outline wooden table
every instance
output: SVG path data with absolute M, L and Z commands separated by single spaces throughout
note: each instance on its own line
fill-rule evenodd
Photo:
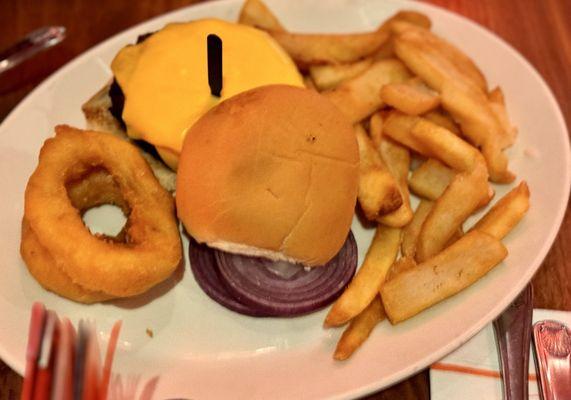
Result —
M 135 2 L 126 2 L 111 0 L 88 1 L 74 0 L 45 0 L 40 2 L 0 0 L 0 49 L 5 48 L 30 31 L 44 25 L 65 25 L 68 30 L 68 38 L 61 45 L 38 56 L 0 79 L 0 121 L 37 85 L 51 73 L 77 55 L 114 34 L 142 21 L 170 10 L 197 2 L 196 0 L 142 0 Z M 555 93 L 569 126 L 571 119 L 571 74 L 567 71 L 571 62 L 571 27 L 566 16 L 571 15 L 571 2 L 562 0 L 537 0 L 521 1 L 503 0 L 479 2 L 468 0 L 428 0 L 430 2 L 466 16 L 493 31 L 520 51 L 540 72 Z M 536 307 L 566 310 L 571 310 L 571 214 L 568 207 L 562 227 L 552 248 L 533 281 Z M 381 392 L 371 395 L 368 399 L 429 399 L 428 371 L 424 371 L 401 383 Z M 0 360 L 0 399 L 17 399 L 21 386 L 21 378 Z

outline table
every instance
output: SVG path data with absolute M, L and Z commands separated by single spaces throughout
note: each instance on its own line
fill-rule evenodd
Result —
M 59 46 L 41 54 L 0 78 L 0 121 L 36 86 L 51 73 L 82 52 L 116 33 L 159 14 L 200 1 L 194 0 L 140 0 L 136 2 L 126 2 L 110 0 L 89 1 L 73 0 L 66 1 L 46 0 L 40 2 L 0 0 L 0 49 L 5 48 L 32 30 L 45 25 L 65 25 L 68 30 L 68 38 Z M 503 38 L 525 56 L 543 76 L 554 92 L 566 118 L 567 126 L 571 127 L 571 76 L 568 72 L 568 67 L 571 63 L 571 27 L 566 16 L 571 15 L 571 2 L 563 0 L 533 0 L 525 1 L 499 0 L 476 1 L 466 0 L 427 0 L 471 19 L 486 27 Z M 565 310 L 571 310 L 571 214 L 569 205 L 561 229 L 547 257 L 533 280 L 535 307 Z M 429 399 L 428 371 L 426 370 L 392 387 L 369 396 L 368 400 L 403 399 Z M 0 399 L 15 399 L 19 396 L 22 379 L 0 360 Z

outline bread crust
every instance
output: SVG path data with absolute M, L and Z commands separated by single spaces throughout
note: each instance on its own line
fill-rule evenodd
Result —
M 337 254 L 347 237 L 353 216 L 357 193 L 359 160 L 356 138 L 351 124 L 329 100 L 314 91 L 283 85 L 270 85 L 244 92 L 221 103 L 203 116 L 188 132 L 181 154 L 177 180 L 177 203 L 178 215 L 188 231 L 197 241 L 226 250 L 277 259 L 294 260 L 309 266 L 323 265 Z

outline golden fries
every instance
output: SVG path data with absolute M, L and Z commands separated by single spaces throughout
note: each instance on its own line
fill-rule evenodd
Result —
M 267 7 L 264 3 L 259 0 L 246 0 L 241 10 L 238 21 L 241 24 L 250 25 L 261 29 L 275 31 L 283 31 L 285 30 L 277 18 Z
M 351 63 L 371 55 L 389 38 L 389 33 L 379 30 L 371 32 L 348 34 L 307 34 L 293 33 L 286 31 L 270 31 L 268 32 L 284 49 L 301 69 L 313 65 L 344 63 Z
M 370 67 L 373 62 L 373 58 L 365 58 L 367 59 L 360 60 L 353 63 L 343 64 L 329 64 L 312 66 L 309 68 L 309 72 L 317 88 L 321 91 L 334 88 L 338 86 L 341 83 L 358 75 Z
M 490 106 L 485 94 L 473 86 L 454 82 L 450 82 L 443 85 L 441 96 L 442 105 L 460 124 L 463 134 L 473 144 L 481 148 L 489 170 L 491 180 L 500 183 L 510 183 L 515 177 L 508 169 L 507 157 L 502 151 L 502 146 L 505 141 L 505 135 L 500 124 Z
M 494 113 L 498 121 L 502 127 L 502 135 L 501 146 L 502 148 L 509 147 L 514 144 L 517 134 L 517 128 L 510 124 L 510 123 L 506 107 L 503 92 L 500 87 L 496 87 L 488 94 L 489 106 Z
M 529 208 L 529 201 L 530 193 L 526 182 L 522 181 L 517 187 L 513 189 L 498 201 L 476 224 L 472 229 L 481 231 L 491 235 L 498 239 L 503 239 L 523 217 Z
M 499 240 L 488 234 L 474 230 L 465 235 L 452 245 L 433 257 L 411 269 L 404 271 L 385 282 L 380 291 L 385 311 L 392 324 L 408 319 L 421 311 L 453 295 L 477 281 L 505 258 L 507 254 L 506 248 Z
M 376 296 L 381 285 L 385 279 L 387 273 L 397 256 L 400 244 L 402 230 L 378 225 L 375 235 L 362 265 L 346 289 L 330 310 L 325 320 L 324 324 L 326 327 L 343 325 L 363 311 L 371 302 Z
M 413 257 L 404 256 L 394 262 L 389 271 L 385 280 L 385 282 L 391 280 L 395 276 L 402 272 L 412 268 L 417 265 Z
M 402 200 L 402 204 L 397 210 L 381 216 L 377 219 L 380 223 L 393 227 L 402 227 L 409 223 L 413 216 L 412 210 L 410 204 L 410 196 L 408 188 L 408 174 L 410 166 L 410 155 L 409 150 L 388 138 L 384 138 L 380 140 L 379 151 L 382 158 L 387 165 L 390 172 L 396 179 Z
M 353 319 L 343 333 L 336 347 L 333 358 L 337 360 L 345 360 L 351 356 L 356 349 L 360 347 L 369 336 L 375 326 L 385 318 L 385 314 L 379 296 L 376 296 L 367 307 L 358 315 Z
M 439 94 L 418 83 L 412 81 L 401 83 L 393 83 L 385 85 L 381 88 L 380 96 L 383 102 L 406 114 L 413 115 L 418 115 L 423 114 L 438 107 L 440 102 Z
M 422 262 L 439 253 L 470 214 L 474 212 L 483 201 L 488 199 L 488 190 L 487 173 L 485 165 L 477 164 L 476 168 L 472 171 L 457 174 L 441 196 L 435 202 L 433 207 L 422 226 L 418 239 L 416 258 L 417 262 Z
M 410 78 L 410 74 L 400 61 L 393 59 L 388 59 L 375 62 L 367 69 L 357 76 L 344 82 L 335 88 L 331 90 L 323 92 L 353 123 L 357 123 L 370 115 L 382 106 L 382 102 L 378 94 L 382 86 L 388 83 L 405 81 Z
M 462 135 L 459 127 L 450 116 L 449 114 L 441 110 L 433 110 L 423 115 L 423 117 L 436 124 L 450 131 L 458 136 Z
M 420 117 L 407 115 L 398 111 L 394 110 L 389 112 L 383 120 L 383 133 L 397 142 L 422 155 L 429 157 L 431 156 L 429 149 L 414 137 L 411 132 L 413 128 L 420 119 Z
M 412 192 L 421 197 L 431 200 L 435 200 L 439 198 L 457 173 L 434 158 L 429 158 L 415 170 L 412 173 L 409 179 L 409 186 Z
M 411 128 L 411 134 L 417 141 L 421 143 L 422 147 L 428 149 L 429 153 L 457 171 L 471 171 L 482 156 L 477 149 L 466 142 L 446 129 L 435 124 L 430 121 L 420 117 L 417 123 Z
M 401 252 L 404 258 L 409 258 L 414 259 L 416 252 L 417 241 L 423 224 L 426 218 L 430 212 L 434 204 L 431 200 L 421 200 L 416 209 L 412 221 L 404 228 L 401 248 Z
M 381 215 L 394 211 L 400 207 L 403 201 L 398 185 L 361 125 L 356 125 L 355 131 L 359 148 L 360 159 L 359 174 L 359 178 L 358 201 L 367 219 L 374 221 Z

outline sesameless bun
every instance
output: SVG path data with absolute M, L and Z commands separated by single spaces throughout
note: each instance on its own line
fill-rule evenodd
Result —
M 283 85 L 270 85 L 247 91 L 222 102 L 199 119 L 188 132 L 182 149 L 178 171 L 176 196 L 177 212 L 187 231 L 199 242 L 230 252 L 298 262 L 308 266 L 322 265 L 335 256 L 342 246 L 349 232 L 357 196 L 359 158 L 356 138 L 350 123 L 331 102 L 314 91 Z

